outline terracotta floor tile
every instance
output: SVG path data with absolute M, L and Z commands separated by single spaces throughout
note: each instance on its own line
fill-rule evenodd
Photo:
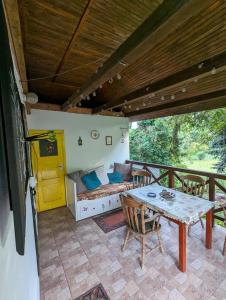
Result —
M 141 247 L 139 242 L 134 239 L 129 241 L 125 252 L 121 251 L 125 233 L 125 226 L 106 234 L 102 231 L 92 219 L 87 219 L 76 223 L 66 207 L 39 214 L 39 233 L 41 294 L 43 300 L 70 300 L 74 299 L 96 285 L 102 283 L 111 300 L 145 300 L 149 299 L 156 300 L 164 300 L 168 299 L 179 300 L 203 300 L 226 300 L 226 257 L 222 257 L 223 238 L 226 233 L 226 230 L 215 226 L 213 233 L 213 249 L 207 250 L 204 245 L 205 234 L 198 224 L 192 227 L 191 237 L 187 239 L 187 273 L 181 273 L 178 269 L 178 229 L 176 224 L 170 224 L 162 218 L 162 238 L 165 250 L 164 255 L 157 249 L 145 257 L 145 266 L 141 270 L 140 263 Z M 148 238 L 148 244 L 156 244 L 156 236 Z

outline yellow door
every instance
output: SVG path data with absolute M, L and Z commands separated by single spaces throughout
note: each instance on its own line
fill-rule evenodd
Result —
M 54 132 L 56 135 L 56 141 L 54 142 L 50 140 L 44 139 L 37 141 L 32 142 L 32 164 L 34 175 L 37 180 L 37 209 L 39 212 L 51 209 L 62 206 L 66 205 L 65 194 L 65 185 L 64 178 L 66 170 L 65 165 L 64 137 L 63 131 L 55 130 Z M 28 134 L 33 135 L 40 134 L 45 132 L 48 130 L 30 130 Z

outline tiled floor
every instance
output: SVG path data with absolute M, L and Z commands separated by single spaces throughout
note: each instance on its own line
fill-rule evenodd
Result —
M 66 207 L 39 214 L 39 234 L 40 264 L 41 270 L 40 275 L 42 299 L 49 300 L 68 300 L 74 299 L 101 281 L 111 300 L 116 299 L 151 299 L 155 300 L 169 299 L 176 300 L 189 299 L 193 300 L 197 299 L 214 300 L 226 299 L 226 257 L 222 257 L 223 238 L 226 233 L 225 229 L 215 226 L 213 234 L 213 250 L 206 250 L 203 243 L 204 234 L 199 223 L 192 228 L 191 236 L 187 241 L 187 273 L 182 273 L 177 269 L 178 241 L 178 232 L 177 225 L 170 225 L 162 218 L 162 237 L 165 248 L 165 255 L 156 250 L 150 255 L 146 256 L 145 267 L 142 271 L 138 259 L 140 255 L 140 244 L 135 239 L 129 242 L 126 251 L 122 252 L 120 247 L 123 241 L 125 230 L 125 226 L 107 234 L 103 233 L 92 219 L 85 220 L 76 223 Z M 155 242 L 154 236 L 151 241 Z

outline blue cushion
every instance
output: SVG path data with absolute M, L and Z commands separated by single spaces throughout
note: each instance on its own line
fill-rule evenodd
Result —
M 118 183 L 122 183 L 123 181 L 123 174 L 119 172 L 114 172 L 112 173 L 107 173 L 107 175 L 109 179 L 109 183 L 111 184 Z
M 93 171 L 81 177 L 81 179 L 83 183 L 86 187 L 89 190 L 93 190 L 99 187 L 100 185 L 101 187 L 101 183 L 95 171 Z

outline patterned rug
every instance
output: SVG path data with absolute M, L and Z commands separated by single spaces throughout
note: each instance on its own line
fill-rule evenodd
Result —
M 110 299 L 107 294 L 102 285 L 103 284 L 99 284 L 88 291 L 82 295 L 75 299 L 76 300 L 110 300 Z
M 122 209 L 115 211 L 93 218 L 93 219 L 97 224 L 103 231 L 104 233 L 108 233 L 109 232 L 125 225 L 126 225 L 124 215 Z

